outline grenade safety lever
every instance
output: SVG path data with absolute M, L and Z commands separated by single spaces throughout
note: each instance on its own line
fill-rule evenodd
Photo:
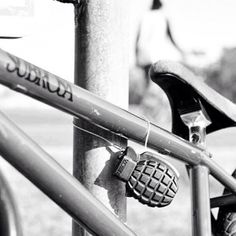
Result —
M 171 165 L 156 154 L 149 152 L 145 152 L 139 155 L 135 152 L 133 148 L 127 147 L 123 153 L 119 156 L 120 162 L 114 174 L 116 176 L 126 183 L 127 190 L 129 195 L 137 199 L 138 201 L 151 207 L 163 207 L 169 205 L 172 201 L 178 189 L 178 185 L 177 183 L 179 174 Z

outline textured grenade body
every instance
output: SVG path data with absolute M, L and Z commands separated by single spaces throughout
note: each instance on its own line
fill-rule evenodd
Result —
M 178 189 L 177 181 L 178 181 L 177 177 L 174 171 L 168 167 L 163 163 L 150 160 L 142 160 L 138 162 L 133 172 L 128 181 L 127 187 L 129 192 L 134 192 L 133 196 L 141 202 L 141 203 L 146 204 L 152 207 L 163 207 L 169 205 L 175 196 Z
M 178 183 L 177 185 L 179 175 L 175 168 L 162 158 L 160 156 L 150 152 L 145 152 L 138 156 L 131 147 L 127 147 L 127 148 L 121 157 L 120 156 L 121 161 L 114 174 L 122 180 L 126 182 L 127 192 L 127 196 L 134 197 L 142 203 L 152 207 L 163 207 L 169 205 L 172 201 L 176 194 L 178 189 Z

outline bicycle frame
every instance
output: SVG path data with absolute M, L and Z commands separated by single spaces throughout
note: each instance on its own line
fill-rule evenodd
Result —
M 14 90 L 25 94 L 58 109 L 76 117 L 85 119 L 100 128 L 108 130 L 120 136 L 144 144 L 148 127 L 150 125 L 150 133 L 148 141 L 148 147 L 152 148 L 163 154 L 170 156 L 196 168 L 204 166 L 207 167 L 212 175 L 236 195 L 236 180 L 228 174 L 211 159 L 209 154 L 203 149 L 194 145 L 187 141 L 153 124 L 148 124 L 146 120 L 118 107 L 79 87 L 29 63 L 0 49 L 0 83 Z M 3 157 L 69 214 L 72 216 L 75 221 L 81 224 L 89 231 L 95 235 L 114 235 L 136 235 L 122 223 L 108 210 L 98 201 L 76 180 L 59 165 L 44 151 L 1 113 L 0 114 L 0 152 Z M 200 180 L 197 188 L 192 195 L 194 201 L 201 205 L 206 205 L 201 196 L 204 191 L 204 187 Z

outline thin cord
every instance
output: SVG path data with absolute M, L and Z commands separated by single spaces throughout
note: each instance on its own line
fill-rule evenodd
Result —
M 146 136 L 145 141 L 144 147 L 146 151 L 147 150 L 147 146 L 150 134 L 151 127 L 151 123 L 150 120 L 148 120 L 145 116 L 145 120 L 146 120 L 148 124 Z
M 107 139 L 99 135 L 87 130 L 82 128 L 78 126 L 73 123 L 74 127 L 84 132 L 94 136 L 101 139 L 102 140 L 106 142 L 112 146 L 112 147 L 116 148 L 121 151 L 123 150 L 122 148 L 117 145 L 116 145 Z
M 101 139 L 102 140 L 106 142 L 110 145 L 119 150 L 122 151 L 123 149 L 117 145 L 116 145 L 112 142 L 105 138 L 99 135 L 87 130 L 82 128 L 78 126 L 73 123 L 74 127 L 84 132 L 94 136 Z M 148 126 L 147 128 L 147 132 L 146 134 L 144 146 L 145 150 L 147 150 L 147 146 L 150 134 L 151 128 L 151 124 L 150 120 L 148 120 L 145 116 L 144 118 L 147 122 Z

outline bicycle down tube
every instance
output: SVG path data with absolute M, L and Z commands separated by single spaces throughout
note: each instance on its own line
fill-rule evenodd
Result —
M 48 72 L 2 50 L 0 50 L 0 83 L 14 90 L 25 94 L 58 109 L 62 110 L 74 116 L 83 118 L 94 124 L 117 134 L 121 136 L 132 140 L 139 143 L 145 143 L 147 129 L 149 125 L 146 120 L 116 106 L 81 88 Z M 150 133 L 148 141 L 148 146 L 152 148 L 186 163 L 190 165 L 197 165 L 201 164 L 208 167 L 211 174 L 234 193 L 236 193 L 236 180 L 220 168 L 214 161 L 209 158 L 207 153 L 202 149 L 193 145 L 189 142 L 174 135 L 153 124 L 150 124 Z
M 113 214 L 95 198 L 92 195 L 84 186 L 71 175 L 48 154 L 34 142 L 15 125 L 3 114 L 0 111 L 0 155 L 5 159 L 20 172 L 70 215 L 74 220 L 85 228 L 94 235 L 105 236 L 110 236 L 112 231 L 114 236 L 133 236 L 136 235 Z

